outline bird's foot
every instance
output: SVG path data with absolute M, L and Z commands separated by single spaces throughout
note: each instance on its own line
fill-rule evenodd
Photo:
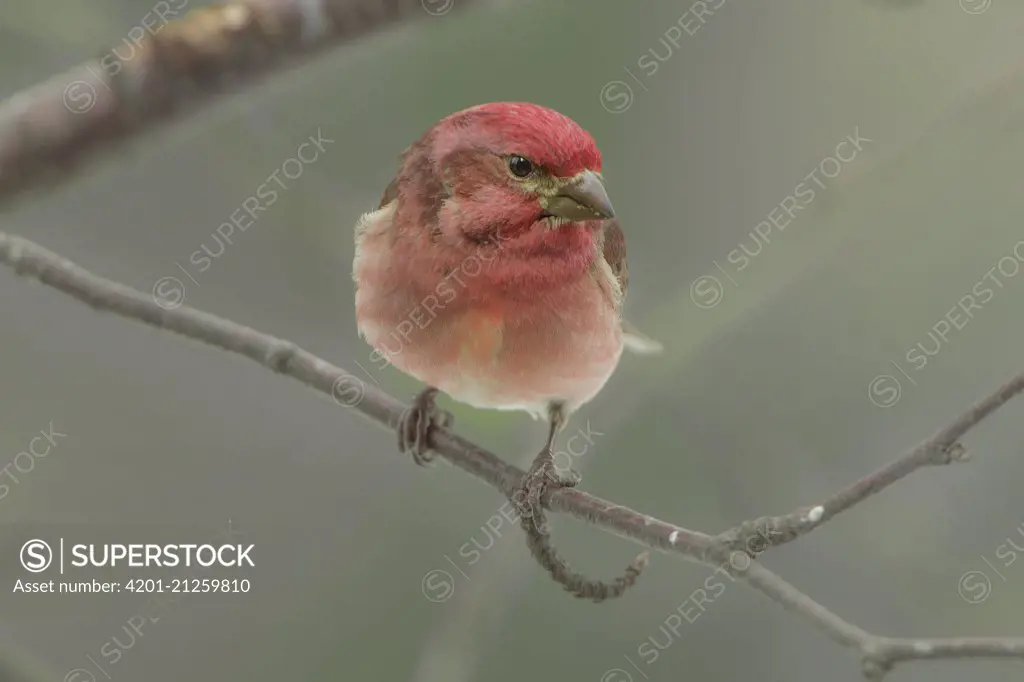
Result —
M 599 602 L 619 597 L 634 584 L 649 563 L 649 554 L 645 552 L 635 558 L 621 575 L 610 582 L 593 579 L 573 570 L 559 554 L 552 543 L 549 531 L 546 525 L 542 499 L 554 488 L 576 487 L 580 477 L 570 470 L 569 476 L 561 475 L 555 468 L 551 451 L 549 447 L 537 457 L 512 498 L 517 507 L 521 524 L 526 534 L 527 545 L 536 561 L 551 575 L 553 579 L 576 597 Z
M 549 448 L 537 456 L 513 497 L 517 507 L 520 518 L 529 515 L 538 529 L 543 526 L 543 498 L 549 491 L 558 489 L 576 487 L 580 481 L 580 477 L 576 472 L 569 470 L 564 474 L 556 470 L 552 453 Z
M 406 409 L 399 421 L 397 429 L 399 452 L 409 451 L 417 465 L 426 466 L 435 459 L 429 452 L 428 439 L 431 428 L 450 428 L 454 422 L 454 417 L 450 412 L 439 409 L 436 405 L 437 388 L 428 387 L 414 398 L 410 407 Z

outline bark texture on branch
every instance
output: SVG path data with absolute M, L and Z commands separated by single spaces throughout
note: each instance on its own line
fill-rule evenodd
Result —
M 89 160 L 119 143 L 212 101 L 216 96 L 295 64 L 301 58 L 350 43 L 379 30 L 410 21 L 433 19 L 481 3 L 485 0 L 250 0 L 206 6 L 184 13 L 187 0 L 162 0 L 140 21 L 142 28 L 128 38 L 133 49 L 103 50 L 99 56 L 45 82 L 0 102 L 0 204 L 38 185 L 52 185 L 67 178 Z

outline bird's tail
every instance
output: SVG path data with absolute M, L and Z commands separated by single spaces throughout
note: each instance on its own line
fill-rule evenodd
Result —
M 661 343 L 639 331 L 636 327 L 624 319 L 622 323 L 623 341 L 625 348 L 637 354 L 644 355 L 651 355 L 661 353 L 664 347 Z

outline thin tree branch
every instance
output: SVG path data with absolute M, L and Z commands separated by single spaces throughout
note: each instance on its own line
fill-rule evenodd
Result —
M 358 40 L 371 33 L 409 20 L 430 19 L 477 4 L 482 0 L 247 0 L 198 8 L 174 19 L 187 3 L 180 0 L 164 0 L 141 21 L 148 29 L 132 39 L 135 46 L 124 59 L 112 50 L 0 103 L 0 204 L 34 187 L 67 179 L 90 159 L 126 140 L 214 100 L 216 96 L 296 64 L 298 60 Z
M 715 537 L 718 541 L 735 548 L 742 547 L 755 535 L 767 532 L 772 545 L 785 544 L 809 532 L 835 516 L 861 502 L 921 468 L 932 465 L 942 465 L 969 460 L 970 454 L 958 439 L 983 420 L 1024 390 L 1024 371 L 1012 377 L 990 394 L 982 399 L 948 425 L 942 428 L 894 461 L 844 488 L 816 507 L 803 507 L 787 515 L 771 517 L 767 516 L 749 520 Z
M 760 549 L 747 545 L 742 551 L 718 538 L 677 526 L 575 489 L 560 489 L 550 496 L 550 508 L 653 549 L 671 552 L 715 568 L 734 579 L 739 579 L 816 626 L 831 640 L 858 653 L 866 679 L 880 681 L 893 666 L 904 661 L 970 658 L 1024 658 L 1024 638 L 893 638 L 872 634 L 841 618 L 750 557 L 755 557 L 773 544 L 766 528 Z M 189 307 L 162 307 L 160 300 L 119 283 L 96 276 L 68 260 L 25 239 L 0 233 L 0 262 L 12 267 L 18 274 L 33 278 L 97 309 L 134 319 L 249 358 L 273 371 L 284 374 L 333 397 L 341 405 L 349 407 L 386 428 L 394 429 L 406 407 L 397 399 L 290 342 Z M 832 517 L 918 468 L 943 459 L 937 452 L 948 450 L 957 437 L 1019 392 L 1024 379 L 1019 377 L 1007 383 L 960 418 L 889 467 L 839 493 L 829 501 Z M 431 431 L 431 448 L 456 466 L 490 484 L 508 498 L 516 491 L 525 472 L 453 433 L 443 430 Z M 826 517 L 821 505 L 805 515 L 803 525 L 819 523 Z

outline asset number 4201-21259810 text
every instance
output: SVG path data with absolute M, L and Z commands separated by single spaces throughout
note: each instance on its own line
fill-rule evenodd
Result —
M 236 592 L 246 593 L 250 591 L 251 585 L 249 579 L 183 579 L 131 579 L 126 582 L 124 589 L 129 592 L 152 593 L 185 593 Z

